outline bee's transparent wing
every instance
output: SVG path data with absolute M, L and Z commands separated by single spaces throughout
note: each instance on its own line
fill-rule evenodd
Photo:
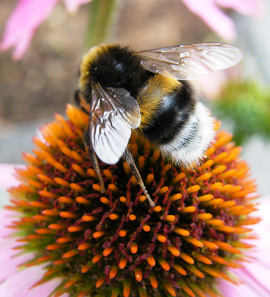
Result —
M 136 100 L 125 89 L 119 88 L 108 88 L 104 89 L 98 84 L 93 87 L 91 108 L 90 125 L 89 133 L 92 146 L 99 159 L 108 164 L 113 164 L 117 163 L 123 154 L 128 144 L 129 139 L 131 135 L 131 130 L 139 127 L 141 118 L 139 106 Z
M 197 44 L 189 44 L 157 49 L 137 52 L 141 60 L 142 67 L 154 73 L 159 73 L 165 76 L 174 78 L 180 80 L 190 80 L 198 78 L 201 75 L 211 73 L 211 72 L 228 68 L 238 63 L 242 58 L 242 52 L 237 48 L 230 45 L 219 43 L 199 43 Z

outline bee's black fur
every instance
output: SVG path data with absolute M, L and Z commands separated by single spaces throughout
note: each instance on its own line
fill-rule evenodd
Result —
M 144 83 L 149 77 L 153 75 L 152 73 L 142 68 L 140 64 L 140 60 L 136 54 L 132 50 L 127 47 L 121 47 L 117 45 L 112 46 L 114 47 L 110 47 L 108 51 L 104 51 L 100 52 L 97 56 L 92 62 L 89 70 L 91 74 L 91 78 L 93 82 L 99 82 L 102 87 L 107 88 L 105 87 L 123 88 L 127 90 L 135 99 L 139 90 Z
M 162 102 L 162 103 L 152 119 L 147 126 L 143 131 L 144 135 L 152 142 L 160 144 L 164 144 L 168 143 L 173 140 L 179 131 L 187 122 L 191 114 L 193 114 L 195 105 L 195 100 L 192 95 L 192 90 L 188 82 L 184 81 L 181 81 L 181 85 L 171 93 L 166 96 Z

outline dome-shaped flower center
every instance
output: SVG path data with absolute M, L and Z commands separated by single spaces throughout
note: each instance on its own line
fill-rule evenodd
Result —
M 259 219 L 249 218 L 249 214 L 255 210 L 252 193 L 256 190 L 253 181 L 248 178 L 248 165 L 238 157 L 241 149 L 230 142 L 232 136 L 224 131 L 217 132 L 216 142 L 208 150 L 201 164 L 192 169 L 187 169 L 172 165 L 168 160 L 164 159 L 158 150 L 142 137 L 134 134 L 131 139 L 129 146 L 150 195 L 156 205 L 151 208 L 126 162 L 120 161 L 115 165 L 100 164 L 101 172 L 105 183 L 106 193 L 102 194 L 98 179 L 89 159 L 83 143 L 83 132 L 88 124 L 88 117 L 78 109 L 68 105 L 67 111 L 68 121 L 57 114 L 56 120 L 43 128 L 44 142 L 35 137 L 34 142 L 37 147 L 34 151 L 34 155 L 25 154 L 25 159 L 29 165 L 24 169 L 16 170 L 22 182 L 20 186 L 11 189 L 13 205 L 12 209 L 21 212 L 22 218 L 12 224 L 19 231 L 20 241 L 26 243 L 20 248 L 34 253 L 35 257 L 27 266 L 47 262 L 46 272 L 40 282 L 59 276 L 63 279 L 62 283 L 57 289 L 54 296 L 58 296 L 67 291 L 72 296 L 182 296 L 204 296 L 208 294 L 215 297 L 215 279 L 221 277 L 234 282 L 226 273 L 228 267 L 240 267 L 239 261 L 244 259 L 243 249 L 251 247 L 241 242 L 243 236 L 247 237 L 250 229 L 245 226 L 256 223 Z

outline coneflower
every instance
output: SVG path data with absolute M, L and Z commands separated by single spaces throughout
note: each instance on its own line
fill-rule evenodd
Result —
M 149 193 L 156 205 L 151 208 L 136 181 L 127 163 L 121 160 L 115 165 L 99 164 L 105 184 L 106 193 L 102 194 L 98 178 L 92 166 L 83 142 L 83 133 L 88 125 L 88 116 L 78 109 L 67 105 L 67 119 L 59 115 L 42 129 L 43 139 L 34 138 L 35 149 L 32 154 L 24 153 L 24 159 L 28 164 L 26 168 L 17 170 L 17 175 L 21 182 L 19 186 L 10 189 L 12 205 L 7 208 L 20 214 L 20 218 L 13 221 L 9 227 L 13 229 L 18 238 L 18 252 L 34 255 L 20 267 L 27 270 L 32 266 L 44 264 L 45 272 L 35 286 L 59 277 L 61 282 L 51 295 L 57 297 L 67 292 L 70 296 L 126 296 L 220 296 L 217 285 L 217 279 L 224 279 L 236 285 L 240 281 L 228 272 L 229 268 L 241 269 L 247 260 L 246 253 L 252 246 L 246 243 L 245 239 L 255 237 L 250 233 L 252 225 L 258 222 L 260 218 L 248 216 L 255 210 L 256 186 L 250 175 L 248 166 L 239 156 L 241 148 L 234 145 L 231 134 L 218 129 L 215 141 L 207 151 L 201 164 L 192 169 L 188 169 L 173 165 L 163 157 L 155 147 L 139 135 L 132 135 L 129 146 Z

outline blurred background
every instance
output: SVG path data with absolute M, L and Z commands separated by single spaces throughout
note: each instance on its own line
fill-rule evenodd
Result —
M 270 85 L 270 41 L 269 37 L 270 21 L 270 5 L 268 0 L 258 1 L 262 8 L 260 14 L 254 18 L 228 9 L 223 10 L 234 22 L 237 34 L 233 40 L 227 40 L 212 31 L 203 20 L 189 10 L 181 0 L 118 0 L 113 11 L 110 11 L 110 23 L 103 25 L 108 27 L 106 39 L 101 33 L 103 41 L 129 45 L 138 50 L 188 43 L 195 43 L 209 41 L 218 41 L 236 45 L 244 52 L 244 58 L 240 65 L 228 71 L 211 75 L 197 83 L 202 98 L 213 114 L 221 119 L 225 128 L 235 133 L 235 141 L 244 147 L 242 155 L 248 162 L 259 185 L 259 192 L 263 195 L 269 195 L 270 191 Z M 81 57 L 91 44 L 101 40 L 89 37 L 95 29 L 93 22 L 97 2 L 102 0 L 95 0 L 78 8 L 76 13 L 69 14 L 63 1 L 58 1 L 52 12 L 36 31 L 28 49 L 21 59 L 15 61 L 12 57 L 12 50 L 0 52 L 0 163 L 23 164 L 21 152 L 30 152 L 33 147 L 32 140 L 41 125 L 53 119 L 55 113 L 65 114 L 66 103 L 73 103 L 73 94 L 77 86 L 78 72 Z M 18 2 L 14 0 L 2 0 L 0 6 L 0 35 L 4 32 L 7 20 Z

